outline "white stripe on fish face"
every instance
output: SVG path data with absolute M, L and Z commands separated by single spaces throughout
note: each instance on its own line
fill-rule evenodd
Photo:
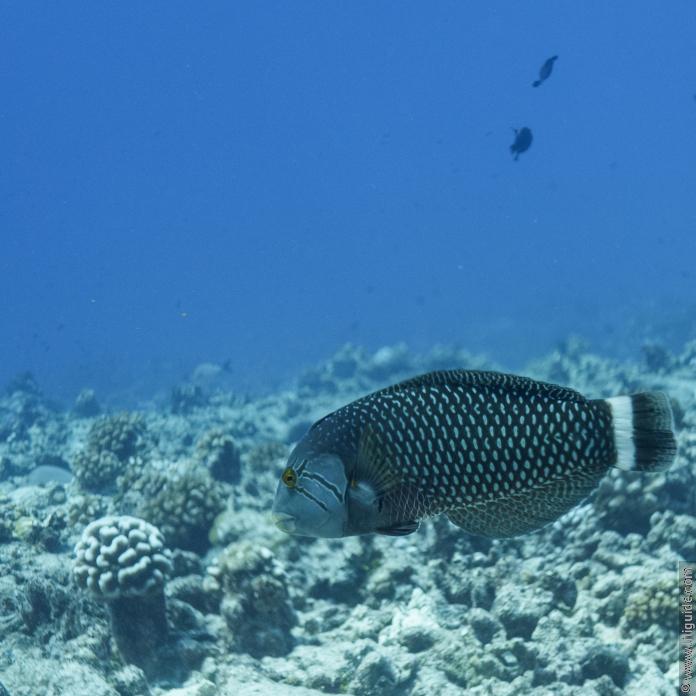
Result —
M 323 486 L 336 500 L 338 502 L 342 504 L 345 502 L 345 488 L 341 489 L 336 485 L 320 474 L 312 471 L 305 471 L 300 477 L 300 481 L 305 479 L 314 481 L 319 485 Z

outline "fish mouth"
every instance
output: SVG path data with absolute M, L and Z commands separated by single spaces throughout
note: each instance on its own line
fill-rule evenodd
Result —
M 275 525 L 281 530 L 287 533 L 294 533 L 296 526 L 296 522 L 295 517 L 286 513 L 278 512 L 272 512 L 272 519 Z

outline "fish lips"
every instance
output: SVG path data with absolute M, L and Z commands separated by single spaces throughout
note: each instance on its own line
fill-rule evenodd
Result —
M 271 516 L 274 523 L 280 530 L 291 534 L 295 532 L 296 528 L 296 521 L 295 517 L 286 513 L 273 511 Z

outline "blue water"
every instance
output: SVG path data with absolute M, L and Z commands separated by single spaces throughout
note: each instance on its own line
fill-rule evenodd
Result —
M 349 341 L 372 348 L 403 340 L 418 351 L 438 342 L 456 342 L 515 367 L 576 332 L 607 353 L 637 354 L 642 341 L 655 339 L 671 344 L 696 336 L 696 5 L 692 2 L 351 2 L 100 3 L 5 2 L 0 5 L 0 343 L 0 383 L 29 368 L 49 394 L 70 399 L 84 385 L 104 393 L 169 386 L 201 361 L 227 361 L 239 385 L 270 386 Z M 513 127 L 530 126 L 535 143 L 516 163 L 509 154 Z M 554 74 L 539 90 L 530 87 L 542 62 L 557 52 Z

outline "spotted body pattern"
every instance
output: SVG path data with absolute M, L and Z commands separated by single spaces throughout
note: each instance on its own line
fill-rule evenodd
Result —
M 530 522 L 546 518 L 546 510 L 557 517 L 558 497 L 567 502 L 567 509 L 590 491 L 616 458 L 609 407 L 602 401 L 590 401 L 575 391 L 519 377 L 490 372 L 460 371 L 435 373 L 390 387 L 355 401 L 318 422 L 312 430 L 317 446 L 332 445 L 348 461 L 357 459 L 358 442 L 368 427 L 401 483 L 384 497 L 382 522 L 387 527 L 401 519 L 416 519 L 453 510 L 452 521 L 484 534 L 487 524 L 504 525 L 504 520 L 495 521 L 490 503 L 511 503 L 522 508 L 514 517 L 527 516 Z M 545 495 L 541 505 L 533 503 L 537 494 Z M 514 519 L 511 526 L 516 529 L 523 520 Z
M 509 374 L 461 370 L 429 373 L 372 393 L 347 405 L 316 422 L 291 455 L 273 506 L 278 524 L 287 531 L 321 536 L 359 534 L 375 531 L 387 534 L 409 534 L 424 517 L 445 513 L 451 522 L 473 533 L 496 537 L 511 536 L 536 529 L 559 517 L 588 495 L 611 466 L 646 471 L 667 468 L 676 452 L 669 401 L 665 394 L 647 393 L 593 401 L 573 390 Z

